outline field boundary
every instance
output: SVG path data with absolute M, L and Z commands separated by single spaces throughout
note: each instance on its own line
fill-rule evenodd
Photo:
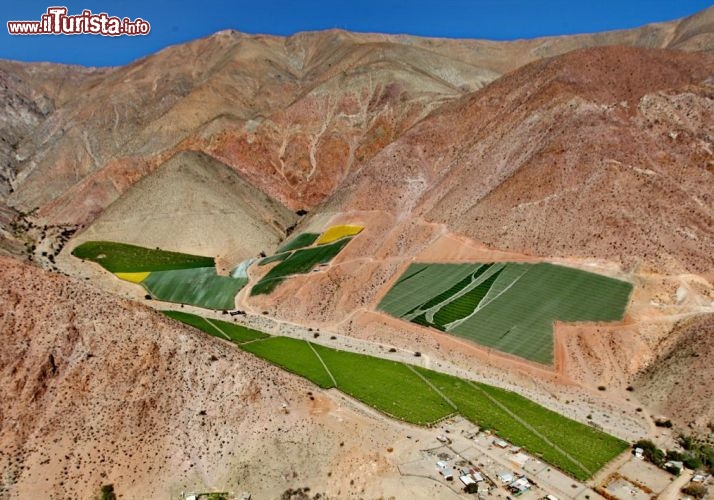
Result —
M 306 342 L 312 351 L 320 362 L 332 381 L 334 386 L 339 389 L 339 387 L 334 376 L 320 355 L 314 347 L 311 342 L 307 341 Z
M 232 338 L 226 334 L 224 330 L 214 323 L 209 319 L 207 317 L 203 317 L 204 321 L 205 321 L 211 326 L 221 333 L 227 340 L 232 341 Z
M 467 379 L 464 379 L 470 386 L 479 391 L 488 399 L 517 422 L 541 439 L 585 472 L 591 477 L 593 473 L 579 461 L 560 447 L 554 443 L 532 426 L 491 395 L 476 384 Z
M 403 363 L 406 367 L 416 375 L 432 389 L 436 393 L 446 401 L 456 412 L 460 412 L 458 406 L 451 401 L 447 396 L 430 381 L 420 373 L 412 366 L 406 363 Z
M 611 323 L 622 322 L 633 286 L 630 282 L 613 278 L 594 272 L 548 262 L 528 263 L 496 261 L 452 264 L 411 262 L 377 305 L 375 309 L 404 321 L 466 339 L 482 346 L 546 366 L 553 366 L 556 359 L 554 322 L 559 321 L 566 323 L 595 322 Z

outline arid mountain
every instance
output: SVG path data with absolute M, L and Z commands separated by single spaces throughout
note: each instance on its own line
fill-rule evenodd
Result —
M 661 347 L 661 355 L 651 366 L 636 377 L 634 385 L 636 391 L 642 399 L 651 402 L 651 409 L 659 414 L 676 417 L 681 428 L 706 428 L 714 422 L 714 388 L 711 383 L 711 363 L 714 358 L 714 314 L 693 318 L 684 321 L 675 327 L 673 338 Z
M 294 224 L 298 217 L 283 206 L 243 181 L 238 174 L 218 161 L 200 152 L 180 152 L 136 183 L 122 196 L 107 208 L 81 236 L 75 239 L 72 247 L 90 240 L 118 241 L 200 255 L 211 255 L 230 265 L 273 248 L 285 237 L 287 229 Z
M 624 391 L 633 375 L 657 361 L 665 342 L 675 341 L 682 332 L 673 328 L 684 317 L 714 313 L 713 261 L 714 225 L 712 190 L 714 171 L 714 59 L 709 55 L 654 49 L 610 47 L 580 50 L 528 65 L 469 95 L 440 108 L 381 151 L 316 212 L 342 213 L 340 220 L 364 223 L 368 228 L 326 272 L 306 278 L 297 277 L 269 297 L 246 298 L 244 303 L 294 321 L 306 318 L 329 323 L 348 334 L 412 346 L 435 356 L 449 349 L 447 342 L 403 323 L 396 324 L 372 313 L 387 286 L 411 260 L 471 261 L 544 259 L 595 270 L 637 283 L 626 325 L 589 327 L 560 326 L 557 330 L 565 355 L 558 371 L 565 378 L 593 388 L 606 384 Z M 668 406 L 683 422 L 688 411 L 672 403 Z M 494 363 L 491 358 L 478 360 L 481 365 Z
M 176 323 L 149 308 L 100 292 L 85 283 L 0 257 L 0 400 L 0 498 L 96 498 L 102 484 L 112 484 L 122 498 L 151 498 L 175 496 L 182 491 L 231 490 L 252 492 L 257 498 L 277 498 L 288 488 L 310 487 L 333 498 L 357 493 L 365 486 L 371 498 L 390 493 L 389 487 L 368 479 L 376 476 L 400 484 L 395 468 L 386 458 L 386 448 L 399 438 L 399 423 L 382 422 L 344 406 L 324 394 L 311 396 L 311 384 L 242 352 L 233 346 Z M 362 464 L 369 464 L 370 472 L 366 476 Z
M 19 239 L 15 233 L 14 226 L 18 219 L 19 214 L 4 203 L 0 202 L 0 254 L 20 257 L 24 252 L 24 242 Z
M 331 203 L 343 210 L 381 209 L 396 215 L 405 213 L 437 223 L 496 248 L 543 256 L 597 258 L 619 262 L 628 268 L 641 262 L 658 269 L 679 272 L 711 273 L 714 226 L 712 189 L 714 122 L 714 56 L 648 49 L 612 47 L 575 51 L 559 57 L 536 62 L 503 77 L 486 88 L 443 107 L 374 157 Z
M 89 222 L 143 175 L 179 150 L 201 149 L 242 173 L 246 179 L 291 208 L 309 208 L 324 200 L 351 172 L 441 104 L 460 97 L 529 62 L 583 47 L 618 44 L 711 51 L 712 8 L 686 20 L 611 33 L 510 42 L 432 39 L 403 36 L 355 34 L 339 31 L 304 33 L 287 38 L 223 32 L 202 40 L 170 48 L 126 66 L 93 71 L 71 67 L 2 63 L 1 67 L 16 78 L 8 92 L 24 95 L 34 92 L 48 99 L 42 110 L 55 110 L 30 132 L 14 139 L 18 153 L 6 178 L 14 180 L 10 202 L 26 211 L 38 207 L 47 222 L 70 224 Z M 27 114 L 36 107 L 33 100 L 25 106 Z

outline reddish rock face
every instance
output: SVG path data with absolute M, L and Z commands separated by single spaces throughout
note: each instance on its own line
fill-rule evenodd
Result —
M 138 179 L 178 151 L 196 148 L 215 156 L 244 175 L 255 185 L 290 208 L 310 208 L 324 201 L 352 174 L 385 147 L 441 105 L 456 100 L 524 64 L 583 47 L 618 44 L 711 51 L 711 9 L 689 19 L 622 32 L 511 42 L 433 39 L 404 36 L 371 35 L 332 31 L 298 34 L 291 37 L 249 36 L 227 31 L 195 42 L 173 47 L 120 68 L 89 69 L 45 64 L 0 63 L 0 70 L 8 82 L 8 100 L 17 101 L 23 120 L 13 119 L 12 137 L 17 154 L 0 153 L 14 160 L 2 176 L 11 182 L 10 204 L 27 211 L 37 207 L 45 221 L 65 224 L 87 223 Z M 7 181 L 0 189 L 10 191 Z
M 614 47 L 582 50 L 526 66 L 502 78 L 482 90 L 447 105 L 376 155 L 337 199 L 346 199 L 341 209 L 382 209 L 395 214 L 406 212 L 436 222 L 493 247 L 544 256 L 592 257 L 616 261 L 628 267 L 640 262 L 659 269 L 705 273 L 711 271 L 714 224 L 709 208 L 714 202 L 711 187 L 711 139 L 714 135 L 714 112 L 710 68 L 714 62 L 711 56 L 658 50 Z
M 175 491 L 206 488 L 215 483 L 234 490 L 247 489 L 265 498 L 278 498 L 285 489 L 302 481 L 336 498 L 338 490 L 347 491 L 360 472 L 350 472 L 355 463 L 374 463 L 373 457 L 395 443 L 406 431 L 343 407 L 305 381 L 253 357 L 231 345 L 175 322 L 144 306 L 99 291 L 84 283 L 0 256 L 0 399 L 0 466 L 4 472 L 0 493 L 5 497 L 40 498 L 57 497 L 94 498 L 103 484 L 114 484 L 116 491 L 133 498 L 160 497 Z M 370 477 L 399 477 L 395 466 L 383 459 Z M 338 470 L 345 479 L 327 482 L 328 472 Z M 378 497 L 380 480 L 373 482 Z

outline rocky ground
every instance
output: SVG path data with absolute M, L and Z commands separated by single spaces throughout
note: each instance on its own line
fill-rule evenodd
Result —
M 0 359 L 0 471 L 0 498 L 91 498 L 103 484 L 113 484 L 122 498 L 149 498 L 186 491 L 218 488 L 251 492 L 258 498 L 275 498 L 288 488 L 312 487 L 313 492 L 325 492 L 332 498 L 373 497 L 395 493 L 381 488 L 378 476 L 391 480 L 397 488 L 401 482 L 388 449 L 414 431 L 410 427 L 374 416 L 371 412 L 343 404 L 337 395 L 317 391 L 311 384 L 240 351 L 233 346 L 176 323 L 146 307 L 99 291 L 81 282 L 2 257 L 0 307 L 0 338 L 4 339 Z

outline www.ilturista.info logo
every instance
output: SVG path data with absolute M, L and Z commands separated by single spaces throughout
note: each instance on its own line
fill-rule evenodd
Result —
M 136 35 L 147 35 L 150 31 L 150 23 L 140 18 L 132 21 L 128 18 L 110 17 L 105 13 L 95 14 L 88 10 L 83 10 L 82 14 L 76 15 L 67 15 L 67 7 L 49 7 L 46 13 L 42 15 L 40 21 L 7 21 L 8 33 L 12 35 L 81 34 L 90 34 L 107 36 Z

